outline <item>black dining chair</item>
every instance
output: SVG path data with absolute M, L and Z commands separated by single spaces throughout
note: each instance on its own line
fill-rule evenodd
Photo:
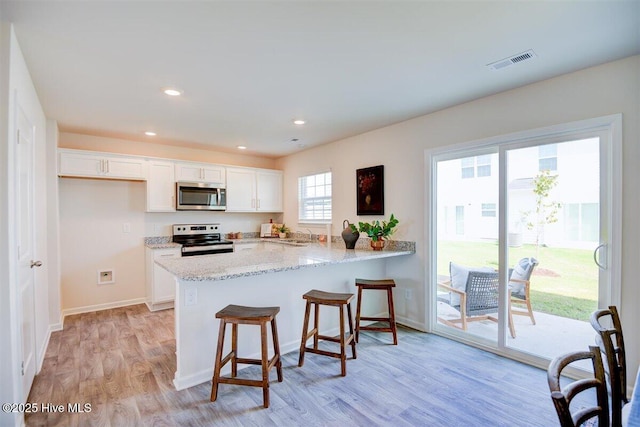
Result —
M 608 382 L 611 395 L 611 420 L 613 426 L 621 426 L 622 407 L 628 403 L 627 392 L 626 357 L 623 334 L 620 320 L 616 306 L 609 306 L 609 309 L 600 309 L 595 311 L 591 314 L 590 321 L 592 326 L 597 333 L 596 340 L 601 351 L 605 357 L 605 373 L 608 378 Z
M 585 423 L 597 420 L 597 427 L 609 427 L 609 411 L 606 381 L 601 353 L 599 348 L 595 346 L 590 346 L 588 351 L 573 352 L 554 358 L 548 368 L 548 382 L 553 402 L 556 409 L 561 427 L 576 427 L 581 426 Z M 591 360 L 594 376 L 589 378 L 577 380 L 569 383 L 562 387 L 561 382 L 562 371 L 572 363 L 581 360 Z M 592 390 L 596 393 L 596 401 L 594 405 L 586 407 L 572 407 L 571 404 L 573 399 L 584 394 L 588 395 Z

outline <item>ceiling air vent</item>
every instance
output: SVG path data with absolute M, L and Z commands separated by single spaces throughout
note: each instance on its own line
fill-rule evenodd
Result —
M 512 56 L 492 63 L 486 65 L 491 69 L 496 70 L 502 69 L 515 64 L 524 62 L 532 59 L 537 56 L 534 51 L 530 49 L 526 51 Z

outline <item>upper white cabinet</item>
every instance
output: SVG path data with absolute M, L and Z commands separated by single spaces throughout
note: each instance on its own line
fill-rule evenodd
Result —
M 283 212 L 283 173 L 279 171 L 256 170 L 256 177 L 257 211 L 266 212 Z
M 115 179 L 146 180 L 145 160 L 140 158 L 101 153 L 80 152 L 73 150 L 59 150 L 59 161 L 58 174 L 61 176 L 70 176 Z
M 281 212 L 283 209 L 283 175 L 281 171 L 243 168 L 227 168 L 227 212 Z
M 177 162 L 175 165 L 175 175 L 176 181 L 201 182 L 211 183 L 225 185 L 225 167 L 202 163 L 197 163 Z
M 147 212 L 175 212 L 175 182 L 174 163 L 170 161 L 154 160 L 149 160 L 148 165 L 147 188 Z

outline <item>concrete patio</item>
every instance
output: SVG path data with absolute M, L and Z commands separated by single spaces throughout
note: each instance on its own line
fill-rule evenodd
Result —
M 571 351 L 584 350 L 590 345 L 595 344 L 595 332 L 588 322 L 576 320 L 534 311 L 534 316 L 536 320 L 536 325 L 532 324 L 530 319 L 525 316 L 513 316 L 516 334 L 516 339 L 508 335 L 507 346 L 520 351 L 551 359 L 558 355 Z M 497 340 L 498 323 L 490 320 L 468 322 L 467 333 L 491 340 Z M 447 319 L 460 318 L 459 312 L 444 302 L 438 302 L 438 316 Z

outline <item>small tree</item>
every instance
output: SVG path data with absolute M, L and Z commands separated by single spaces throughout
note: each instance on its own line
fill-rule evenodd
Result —
M 536 251 L 538 251 L 539 247 L 544 241 L 544 229 L 545 225 L 554 223 L 558 221 L 557 215 L 562 203 L 549 200 L 551 191 L 558 183 L 558 175 L 551 175 L 550 170 L 543 170 L 535 177 L 533 182 L 534 186 L 533 190 L 536 202 L 535 212 L 530 210 L 524 213 L 527 220 L 526 226 L 530 230 L 535 230 L 536 234 Z

